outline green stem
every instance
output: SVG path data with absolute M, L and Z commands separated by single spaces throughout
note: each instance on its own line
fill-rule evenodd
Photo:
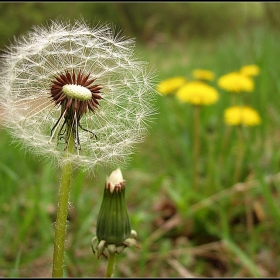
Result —
M 243 137 L 243 133 L 242 129 L 244 129 L 240 126 L 237 127 L 238 139 L 238 144 L 237 157 L 235 163 L 236 163 L 235 166 L 234 179 L 233 184 L 237 183 L 240 179 L 240 178 L 242 167 L 244 153 L 244 149 L 243 144 L 244 146 Z
M 194 137 L 193 156 L 194 171 L 193 174 L 193 187 L 195 191 L 197 190 L 198 180 L 198 168 L 199 152 L 200 148 L 199 135 L 200 115 L 200 106 L 194 106 Z
M 227 153 L 228 145 L 232 131 L 232 126 L 226 126 L 225 131 L 224 137 L 222 142 L 221 144 L 221 148 L 219 158 L 218 160 L 219 166 L 223 166 L 225 158 L 225 156 Z
M 237 101 L 237 97 L 235 93 L 232 93 L 231 96 L 231 106 L 236 106 L 237 104 L 236 105 Z
M 105 276 L 108 278 L 112 277 L 114 271 L 115 259 L 115 253 L 109 253 L 108 261 L 107 265 L 106 274 Z
M 54 246 L 53 257 L 53 266 L 52 277 L 54 278 L 63 277 L 64 250 L 65 244 L 66 232 L 67 222 L 68 206 L 70 194 L 70 190 L 72 167 L 72 163 L 68 160 L 62 167 L 61 181 L 59 193 L 57 213 L 55 232 Z M 66 158 L 73 152 L 74 142 L 73 135 L 71 132 L 70 135 L 67 148 L 66 147 L 65 154 Z

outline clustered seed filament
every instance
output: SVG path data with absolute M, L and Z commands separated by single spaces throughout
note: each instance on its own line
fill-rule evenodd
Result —
M 50 92 L 52 100 L 55 102 L 55 105 L 61 105 L 61 113 L 51 131 L 51 135 L 50 142 L 55 134 L 57 129 L 62 121 L 63 122 L 58 131 L 57 136 L 58 143 L 63 139 L 67 147 L 71 133 L 73 132 L 75 148 L 79 151 L 81 147 L 79 135 L 79 128 L 91 134 L 91 137 L 97 138 L 95 133 L 86 129 L 81 126 L 80 121 L 83 115 L 88 112 L 89 109 L 93 114 L 100 104 L 98 100 L 102 99 L 100 94 L 101 86 L 94 84 L 95 78 L 90 78 L 90 74 L 85 75 L 80 69 L 77 75 L 73 70 L 71 75 L 67 69 L 65 73 L 55 76 L 55 80 L 53 80 Z

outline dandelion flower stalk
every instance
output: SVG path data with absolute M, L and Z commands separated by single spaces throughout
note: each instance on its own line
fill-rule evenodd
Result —
M 236 157 L 235 164 L 235 168 L 233 178 L 233 184 L 235 184 L 240 179 L 241 169 L 242 171 L 242 166 L 244 155 L 244 140 L 242 128 L 242 125 L 238 125 L 237 128 L 238 140 Z
M 176 96 L 181 102 L 185 103 L 189 103 L 193 105 L 194 109 L 194 121 L 193 156 L 193 186 L 196 191 L 198 186 L 199 172 L 199 167 L 200 139 L 199 135 L 200 123 L 200 114 L 201 106 L 206 105 L 210 105 L 216 103 L 219 97 L 216 89 L 200 81 L 192 81 L 180 87 L 176 94 Z
M 61 183 L 59 193 L 57 213 L 56 223 L 55 230 L 54 249 L 53 254 L 53 263 L 52 278 L 59 278 L 63 277 L 64 248 L 65 246 L 66 233 L 67 221 L 68 207 L 70 192 L 71 179 L 72 169 L 72 165 L 71 161 L 67 161 L 65 165 L 62 168 Z M 74 136 L 71 132 L 69 140 L 69 144 L 65 152 L 66 159 L 73 151 L 74 147 Z
M 221 145 L 220 153 L 218 161 L 219 162 L 219 166 L 223 166 L 223 164 L 226 153 L 228 146 L 231 134 L 232 134 L 232 126 L 226 126 Z
M 105 277 L 109 278 L 113 276 L 114 269 L 115 263 L 116 253 L 114 252 L 109 252 L 108 260 L 107 264 Z
M 197 189 L 199 173 L 199 163 L 200 143 L 199 131 L 200 123 L 200 114 L 201 106 L 197 105 L 194 106 L 194 135 L 193 139 L 194 143 L 193 152 L 193 161 L 194 166 L 193 179 L 193 185 L 195 192 Z
M 235 164 L 235 169 L 233 179 L 233 184 L 234 184 L 239 181 L 240 181 L 240 178 L 245 151 L 245 147 L 244 142 L 246 141 L 245 132 L 246 127 L 243 126 L 245 125 L 240 125 L 236 127 L 238 136 L 237 152 Z M 245 208 L 246 218 L 247 232 L 249 236 L 252 232 L 253 219 L 252 212 L 252 207 L 251 209 L 252 202 L 248 192 L 246 190 L 244 193 L 243 191 L 243 196 Z

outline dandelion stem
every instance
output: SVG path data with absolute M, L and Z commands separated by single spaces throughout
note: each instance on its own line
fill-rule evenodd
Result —
M 200 115 L 200 106 L 194 106 L 194 141 L 193 146 L 194 144 L 193 151 L 193 162 L 194 166 L 193 177 L 193 187 L 195 191 L 197 190 L 198 180 L 198 168 L 199 152 L 200 148 L 199 135 Z
M 115 261 L 115 253 L 109 253 L 108 261 L 106 271 L 106 275 L 104 275 L 108 278 L 112 277 L 113 276 Z
M 235 169 L 233 179 L 234 179 L 233 183 L 237 183 L 240 179 L 241 171 L 243 165 L 244 149 L 243 144 L 244 146 L 244 141 L 242 127 L 240 126 L 237 127 L 238 138 L 238 142 L 236 160 Z
M 54 246 L 53 257 L 53 267 L 52 276 L 53 278 L 58 277 L 63 277 L 64 250 L 65 245 L 66 229 L 67 223 L 68 205 L 70 193 L 70 189 L 72 168 L 72 164 L 70 161 L 66 161 L 66 162 L 62 168 L 61 180 L 59 193 L 57 213 L 55 232 Z M 74 136 L 72 132 L 70 134 L 67 147 L 65 151 L 65 155 L 66 159 L 73 151 L 74 143 Z
M 232 93 L 234 94 L 231 94 L 231 106 L 234 106 L 238 104 L 236 104 L 237 102 L 237 98 L 236 94 Z
M 219 166 L 221 166 L 222 168 L 225 158 L 225 156 L 227 151 L 230 138 L 232 131 L 232 126 L 226 126 L 224 136 L 221 144 L 221 148 L 218 163 L 219 161 Z

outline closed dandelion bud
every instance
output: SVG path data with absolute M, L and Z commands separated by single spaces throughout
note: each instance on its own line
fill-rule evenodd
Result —
M 120 169 L 113 172 L 106 182 L 103 199 L 97 222 L 97 238 L 100 240 L 105 240 L 109 244 L 121 245 L 126 238 L 130 237 L 131 227 L 129 218 L 126 207 L 125 200 L 125 185 L 121 175 Z
M 121 170 L 118 168 L 117 170 L 113 171 L 107 180 L 105 186 L 104 194 L 103 199 L 97 220 L 96 236 L 93 240 L 98 240 L 98 244 L 96 247 L 98 257 L 108 251 L 111 253 L 115 253 L 119 254 L 123 251 L 125 247 L 130 246 L 134 246 L 138 247 L 135 239 L 136 235 L 135 231 L 131 230 L 131 226 L 129 217 L 125 201 L 125 184 L 122 175 Z M 92 247 L 94 254 L 95 252 L 93 244 L 92 243 Z

